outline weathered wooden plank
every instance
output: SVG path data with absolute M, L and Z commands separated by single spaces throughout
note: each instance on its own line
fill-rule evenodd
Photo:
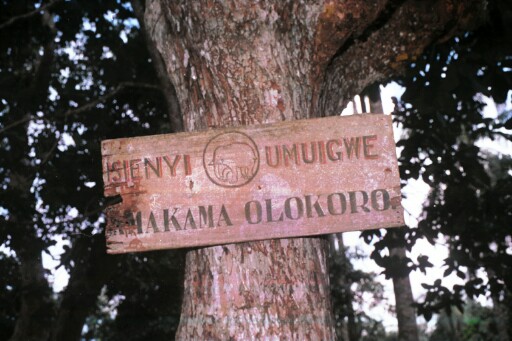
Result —
M 390 116 L 372 114 L 304 120 L 257 126 L 111 140 L 102 141 L 103 175 L 106 196 L 122 195 L 122 203 L 107 208 L 107 241 L 109 253 L 117 253 L 231 243 L 244 241 L 323 234 L 354 230 L 399 226 L 404 224 L 398 170 Z

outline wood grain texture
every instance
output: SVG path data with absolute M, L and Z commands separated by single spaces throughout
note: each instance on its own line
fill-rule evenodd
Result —
M 345 231 L 398 226 L 403 225 L 403 209 L 400 203 L 400 185 L 390 115 L 356 115 L 347 117 L 335 117 L 287 122 L 265 125 L 212 130 L 196 133 L 185 133 L 110 140 L 102 142 L 104 184 L 106 196 L 121 195 L 122 202 L 107 209 L 107 241 L 109 254 L 161 249 L 223 244 L 246 241 L 325 234 Z

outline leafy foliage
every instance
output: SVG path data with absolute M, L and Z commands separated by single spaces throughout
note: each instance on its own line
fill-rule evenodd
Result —
M 466 305 L 464 312 L 455 308 L 452 314 L 441 313 L 434 329 L 429 338 L 430 341 L 454 340 L 477 341 L 496 341 L 501 340 L 497 334 L 497 326 L 496 319 L 501 317 L 496 317 L 492 309 L 487 307 L 484 307 L 477 303 L 471 302 Z
M 12 333 L 14 329 L 14 324 L 18 313 L 19 305 L 16 299 L 21 289 L 19 266 L 15 259 L 0 252 L 0 272 L 3 276 L 0 276 L 0 339 L 7 339 Z
M 103 304 L 99 304 L 94 314 L 89 317 L 87 337 L 91 339 L 112 340 L 166 340 L 175 335 L 179 321 L 183 280 L 184 259 L 181 253 L 170 251 L 157 251 L 145 253 L 140 257 L 135 257 L 129 262 L 118 262 L 116 270 L 116 277 L 110 279 L 104 288 L 103 297 Z M 109 299 L 119 302 L 115 309 L 115 317 L 111 316 L 111 310 L 108 303 Z
M 354 269 L 351 260 L 364 257 L 356 252 L 350 252 L 342 245 L 340 245 L 338 250 L 331 246 L 329 257 L 329 271 L 331 290 L 331 295 L 338 337 L 342 338 L 341 334 L 348 333 L 348 340 L 359 340 L 364 336 L 365 340 L 381 339 L 386 334 L 382 322 L 374 319 L 363 310 L 356 307 L 367 306 L 374 307 L 383 303 L 384 299 L 383 294 L 384 289 L 382 284 L 375 280 L 376 274 Z M 331 240 L 337 239 L 342 244 L 342 237 L 338 235 L 332 235 Z
M 56 243 L 56 235 L 68 241 L 60 262 L 71 275 L 69 286 L 58 302 L 53 301 L 49 287 L 32 295 L 33 303 L 45 296 L 57 308 L 67 305 L 90 312 L 103 282 L 108 284 L 108 296 L 123 295 L 129 298 L 121 303 L 120 312 L 127 311 L 123 305 L 133 304 L 132 298 L 144 285 L 147 296 L 158 295 L 157 287 L 163 288 L 162 278 L 174 281 L 181 276 L 172 274 L 182 256 L 168 252 L 166 257 L 131 256 L 120 258 L 106 258 L 102 241 L 103 208 L 108 204 L 102 193 L 102 185 L 100 141 L 105 139 L 153 134 L 172 131 L 152 63 L 129 2 L 112 0 L 102 1 L 56 1 L 49 3 L 37 1 L 13 1 L 1 0 L 0 5 L 0 125 L 1 142 L 0 155 L 0 242 L 16 254 L 16 258 L 5 258 L 1 252 L 0 264 L 10 276 L 3 278 L 1 299 L 12 300 L 6 307 L 0 333 L 8 336 L 12 332 L 14 303 L 21 299 L 19 288 L 21 280 L 16 265 L 29 267 L 40 262 L 41 253 Z M 164 318 L 174 319 L 166 328 L 174 326 L 179 315 L 175 308 L 179 301 L 179 294 L 167 294 L 177 302 L 168 306 Z M 47 307 L 45 315 L 49 319 L 43 328 L 49 328 L 58 315 L 52 307 Z M 167 271 L 160 279 L 146 273 L 157 264 Z M 128 316 L 119 313 L 118 323 Z M 24 268 L 35 273 L 37 268 Z M 143 262 L 150 266 L 135 266 Z
M 512 87 L 512 32 L 510 24 L 512 17 L 512 3 L 505 1 L 489 2 L 490 17 L 487 23 L 477 31 L 467 33 L 443 44 L 433 46 L 413 63 L 400 82 L 406 89 L 401 99 L 395 101 L 395 122 L 405 130 L 405 136 L 396 144 L 401 150 L 399 161 L 402 181 L 420 178 L 432 188 L 418 228 L 406 230 L 402 244 L 410 250 L 418 238 L 426 238 L 431 244 L 443 239 L 451 252 L 445 262 L 445 277 L 453 273 L 465 280 L 465 284 L 447 288 L 440 279 L 424 286 L 427 291 L 424 301 L 418 304 L 418 312 L 428 320 L 433 314 L 443 309 L 450 313 L 452 305 L 462 310 L 464 299 L 484 295 L 502 298 L 508 296 L 512 287 L 512 257 L 510 250 L 512 243 L 512 184 L 510 156 L 490 153 L 479 147 L 479 142 L 486 138 L 497 141 L 511 141 L 510 120 L 506 112 L 496 118 L 483 115 L 484 104 L 482 95 L 490 97 L 499 103 L 509 100 L 509 91 Z M 373 257 L 389 277 L 395 271 L 424 269 L 430 265 L 427 259 L 409 260 L 399 266 L 386 256 L 381 256 L 382 251 L 393 246 L 394 241 L 388 234 L 377 242 Z M 382 232 L 366 232 L 363 237 L 369 241 Z M 481 273 L 486 273 L 482 279 L 476 276 Z

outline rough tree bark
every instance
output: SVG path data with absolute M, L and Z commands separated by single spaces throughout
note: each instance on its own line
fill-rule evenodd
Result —
M 402 71 L 406 62 L 422 52 L 427 45 L 451 35 L 456 29 L 467 26 L 474 16 L 473 9 L 483 6 L 483 0 L 457 1 L 440 0 L 429 2 L 412 0 L 341 1 L 253 1 L 210 0 L 188 1 L 146 0 L 145 26 L 163 57 L 168 75 L 175 86 L 182 113 L 185 130 L 191 131 L 209 128 L 255 124 L 338 114 L 346 102 L 370 83 L 383 80 Z M 210 247 L 190 251 L 187 256 L 184 301 L 177 339 L 237 339 L 273 337 L 303 339 L 334 339 L 333 321 L 330 310 L 328 277 L 325 264 L 325 243 L 319 238 L 299 238 Z

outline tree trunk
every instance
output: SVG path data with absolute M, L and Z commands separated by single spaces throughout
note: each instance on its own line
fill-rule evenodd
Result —
M 499 299 L 494 297 L 493 300 L 493 312 L 495 317 L 497 328 L 497 339 L 501 341 L 510 341 L 510 335 L 509 333 L 511 329 L 510 324 L 511 319 L 510 314 L 510 310 L 511 308 L 510 303 L 510 299 L 505 299 L 505 302 L 501 302 Z
M 167 69 L 175 85 L 182 110 L 186 130 L 264 123 L 309 117 L 313 88 L 307 80 L 312 77 L 312 56 L 305 48 L 314 44 L 311 26 L 316 23 L 315 18 L 310 18 L 308 9 L 285 2 L 276 6 L 258 5 L 192 2 L 187 7 L 173 2 L 163 6 L 157 1 L 148 1 L 146 13 L 146 22 L 167 65 Z M 298 238 L 211 247 L 189 251 L 186 260 L 184 301 L 177 339 L 242 339 L 255 338 L 334 339 L 334 328 L 330 302 L 330 292 L 326 261 L 326 243 L 320 238 Z M 276 20 L 287 15 L 287 20 Z
M 83 327 L 86 319 L 96 306 L 97 300 L 102 288 L 112 275 L 117 258 L 106 254 L 105 249 L 105 240 L 103 235 L 96 234 L 93 237 L 87 238 L 83 236 L 76 241 L 73 246 L 73 254 L 78 254 L 74 257 L 79 263 L 71 270 L 69 283 L 63 294 L 52 332 L 51 340 L 58 341 L 80 340 Z
M 140 29 L 147 47 L 156 75 L 161 87 L 163 96 L 165 97 L 166 107 L 170 125 L 170 132 L 179 132 L 183 131 L 183 124 L 178 101 L 175 89 L 166 71 L 164 62 L 162 58 L 144 25 L 144 13 L 145 9 L 140 0 L 130 0 L 134 13 L 138 21 L 139 21 Z
M 252 339 L 277 338 L 305 340 L 325 340 L 334 339 L 327 271 L 325 263 L 325 241 L 318 238 L 298 238 L 235 244 L 206 248 L 188 252 L 186 262 L 184 302 L 182 309 L 182 315 L 176 339 Z
M 501 341 L 510 341 L 510 337 L 509 333 L 510 327 L 510 311 L 511 307 L 509 303 L 510 303 L 510 291 L 506 290 L 505 293 L 505 297 L 501 298 L 497 295 L 491 293 L 491 297 L 493 304 L 493 312 L 494 318 L 496 322 L 497 335 L 497 339 Z M 487 273 L 489 278 L 495 277 L 495 271 L 487 267 Z
M 416 311 L 413 306 L 414 302 L 410 280 L 409 273 L 402 275 L 393 277 L 393 283 L 395 298 L 395 304 L 398 326 L 398 333 L 399 341 L 419 341 L 419 337 L 416 316 Z M 383 113 L 383 109 L 379 86 L 375 84 L 365 89 L 362 96 L 368 96 L 369 100 L 369 105 L 368 112 L 373 113 Z M 401 259 L 407 258 L 405 247 L 395 247 L 390 249 L 390 257 L 396 256 Z M 400 238 L 400 245 L 404 240 L 404 236 L 391 230 L 390 233 L 395 238 Z
M 422 2 L 382 0 L 363 5 L 358 1 L 333 2 L 329 1 L 294 1 L 272 0 L 261 2 L 246 0 L 208 0 L 186 1 L 146 0 L 145 25 L 162 56 L 169 76 L 174 84 L 182 113 L 185 130 L 192 131 L 210 128 L 257 124 L 327 115 L 339 114 L 347 101 L 371 82 L 382 80 L 403 70 L 407 60 L 418 54 L 431 42 L 444 36 L 446 27 L 456 29 L 460 22 L 467 23 L 467 7 L 483 1 L 458 1 L 458 6 L 443 0 L 435 1 L 427 7 Z M 177 339 L 237 339 L 278 337 L 285 339 L 334 339 L 334 327 L 330 309 L 328 276 L 325 264 L 325 244 L 320 238 L 298 238 L 211 247 L 189 251 L 187 256 L 184 302 Z M 411 52 L 405 57 L 396 55 L 398 51 Z
M 41 252 L 29 250 L 25 252 L 19 252 L 18 254 L 20 261 L 21 281 L 23 286 L 20 300 L 21 302 L 19 314 L 13 334 L 10 339 L 12 341 L 44 341 L 48 340 L 52 320 L 53 304 L 51 297 L 51 290 L 44 275 L 44 269 L 42 265 Z
M 14 207 L 8 207 L 10 218 L 6 225 L 12 231 L 17 231 L 8 245 L 15 251 L 20 263 L 21 281 L 22 288 L 20 298 L 20 308 L 13 333 L 10 338 L 11 341 L 47 341 L 50 333 L 52 320 L 54 312 L 54 303 L 52 297 L 52 291 L 45 276 L 45 270 L 42 263 L 42 254 L 45 244 L 38 235 L 34 222 L 27 218 L 32 217 L 35 212 L 35 198 L 31 192 L 32 184 L 35 175 L 31 167 L 27 167 L 30 163 L 28 157 L 30 145 L 27 138 L 28 123 L 12 129 L 11 134 L 16 134 L 18 139 L 23 139 L 22 148 L 14 148 L 10 151 L 12 159 L 11 167 L 18 172 L 9 175 L 10 183 L 7 191 L 13 192 Z M 53 38 L 57 33 L 50 13 L 45 9 L 42 16 L 43 29 L 48 29 L 49 38 L 41 48 L 42 53 L 34 64 L 35 68 L 30 84 L 21 95 L 21 99 L 13 112 L 21 116 L 33 114 L 38 110 L 38 105 L 47 94 L 54 58 L 54 50 L 55 46 Z
M 367 97 L 368 99 L 369 106 L 370 107 L 366 108 L 366 112 L 378 114 L 379 113 L 384 113 L 384 109 L 382 103 L 381 95 L 380 91 L 380 87 L 378 83 L 375 83 L 368 87 L 364 90 L 361 96 Z
M 358 341 L 361 335 L 361 329 L 357 324 L 355 312 L 353 306 L 353 292 L 351 287 L 352 282 L 347 279 L 349 272 L 353 270 L 353 267 L 347 255 L 347 249 L 345 246 L 343 238 L 343 233 L 339 233 L 329 235 L 330 252 L 332 256 L 338 256 L 340 261 L 337 265 L 341 270 L 341 274 L 335 277 L 331 273 L 331 279 L 335 282 L 330 284 L 335 287 L 337 283 L 343 288 L 337 290 L 342 292 L 343 302 L 338 303 L 343 307 L 346 320 L 337 318 L 336 325 L 336 335 L 338 340 L 351 341 Z M 336 304 L 336 299 L 333 294 L 333 300 Z M 334 308 L 335 313 L 338 311 L 335 306 Z
M 396 312 L 398 323 L 398 341 L 418 341 L 419 339 L 416 317 L 416 312 L 414 306 L 414 299 L 412 293 L 411 285 L 409 276 L 393 276 L 393 283 L 396 305 Z M 401 259 L 406 258 L 406 251 L 404 247 L 395 247 L 390 250 L 390 255 L 391 257 L 395 256 Z

